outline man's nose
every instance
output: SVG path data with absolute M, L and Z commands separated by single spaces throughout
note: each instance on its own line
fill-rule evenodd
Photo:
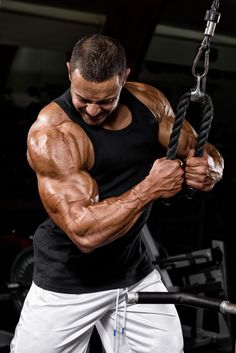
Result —
M 88 103 L 86 107 L 86 111 L 90 116 L 94 117 L 100 113 L 101 111 L 101 109 L 99 105 L 95 103 Z

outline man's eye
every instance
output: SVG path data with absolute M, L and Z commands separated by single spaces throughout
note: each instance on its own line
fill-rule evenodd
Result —
M 114 102 L 116 99 L 117 98 L 113 98 L 111 99 L 102 101 L 94 102 L 95 104 L 102 105 L 108 105 L 114 103 Z M 90 104 L 93 103 L 81 97 L 77 96 L 77 100 L 82 103 L 85 104 Z
M 111 101 L 102 101 L 97 104 L 103 105 L 106 105 L 111 104 Z
M 79 100 L 83 103 L 88 103 L 87 100 L 84 99 L 80 97 L 78 97 L 78 101 Z
M 115 98 L 112 98 L 112 99 L 104 101 L 99 102 L 99 104 L 104 104 L 104 105 L 108 104 L 112 104 L 115 100 Z

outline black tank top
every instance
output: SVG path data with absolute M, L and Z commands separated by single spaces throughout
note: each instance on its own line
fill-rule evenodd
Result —
M 82 293 L 126 287 L 136 283 L 154 269 L 148 257 L 140 232 L 148 218 L 151 207 L 150 203 L 127 234 L 109 244 L 96 249 L 88 254 L 82 253 L 71 241 L 68 236 L 49 219 L 39 226 L 34 237 L 34 252 L 35 258 L 33 279 L 36 284 L 44 289 L 66 293 Z M 120 101 L 128 107 L 132 115 L 132 123 L 127 127 L 120 130 L 108 130 L 98 126 L 87 125 L 72 104 L 71 96 L 69 88 L 62 96 L 54 100 L 65 112 L 71 120 L 78 124 L 86 133 L 93 144 L 95 159 L 94 165 L 88 172 L 98 182 L 100 200 L 110 197 L 120 195 L 141 181 L 148 173 L 155 159 L 163 155 L 163 151 L 158 141 L 158 124 L 152 112 L 124 87 L 121 93 Z

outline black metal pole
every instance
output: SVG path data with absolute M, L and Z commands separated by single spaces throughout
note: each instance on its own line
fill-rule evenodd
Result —
M 225 313 L 236 315 L 236 304 L 229 303 L 228 301 L 196 295 L 180 292 L 131 292 L 126 294 L 126 299 L 127 303 L 132 304 L 144 304 L 142 303 L 151 304 L 157 303 L 156 304 L 166 303 L 173 304 L 178 304 L 190 306 L 221 312 L 223 314 L 227 314 Z

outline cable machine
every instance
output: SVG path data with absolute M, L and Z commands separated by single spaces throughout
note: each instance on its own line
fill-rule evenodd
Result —
M 206 81 L 209 68 L 210 42 L 214 34 L 216 26 L 220 19 L 220 13 L 218 12 L 219 4 L 219 0 L 214 0 L 210 9 L 206 11 L 204 20 L 207 22 L 203 38 L 192 65 L 192 73 L 196 82 L 194 87 L 182 95 L 177 106 L 177 111 L 167 151 L 167 159 L 175 159 L 178 142 L 181 130 L 188 108 L 193 102 L 199 104 L 200 108 L 201 116 L 200 126 L 195 149 L 195 156 L 199 157 L 203 155 L 204 147 L 207 141 L 213 118 L 213 112 L 214 108 L 211 98 L 206 92 Z M 214 298 L 182 291 L 177 288 L 171 288 L 168 293 L 158 292 L 135 292 L 127 293 L 126 300 L 128 304 L 156 303 L 157 304 L 166 303 L 192 307 L 207 310 L 218 312 L 223 315 L 236 315 L 236 304 L 232 304 L 226 299 Z M 150 244 L 150 237 L 146 234 L 147 230 L 143 229 L 145 240 L 149 245 L 149 249 L 154 258 L 154 264 L 156 259 L 157 268 L 162 272 L 159 267 L 158 254 L 153 253 L 153 243 Z M 189 200 L 194 197 L 196 190 L 192 188 L 186 188 L 185 195 Z M 164 272 L 164 279 L 167 279 L 167 289 L 172 284 L 168 273 Z M 167 258 L 163 261 L 171 262 L 175 264 L 182 259 Z M 202 71 L 199 68 L 199 63 L 202 58 L 204 63 Z M 170 200 L 163 200 L 166 205 L 170 205 Z M 198 254 L 193 257 L 197 258 L 203 254 Z M 191 262 L 193 258 L 191 253 Z

